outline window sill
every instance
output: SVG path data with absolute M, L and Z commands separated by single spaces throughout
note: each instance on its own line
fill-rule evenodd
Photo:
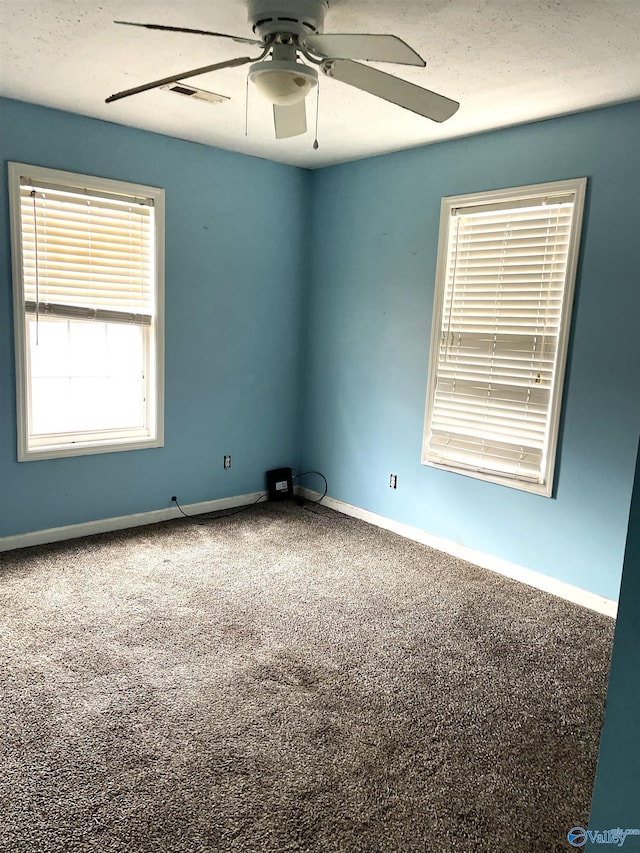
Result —
M 30 449 L 19 449 L 18 456 L 18 462 L 22 462 L 100 454 L 164 447 L 164 437 L 155 438 L 133 439 L 125 439 L 120 441 L 80 442 L 68 444 L 53 445 Z

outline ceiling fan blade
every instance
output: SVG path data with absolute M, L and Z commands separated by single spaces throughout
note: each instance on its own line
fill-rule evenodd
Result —
M 333 60 L 322 63 L 322 70 L 328 76 L 367 92 L 437 122 L 442 122 L 451 117 L 459 107 L 459 103 L 446 97 L 376 69 L 348 60 Z
M 277 139 L 291 137 L 303 134 L 307 131 L 305 100 L 302 100 L 295 104 L 287 106 L 273 105 L 275 133 Z
M 324 57 L 335 59 L 355 59 L 413 65 L 424 67 L 426 63 L 417 52 L 397 36 L 386 34 L 320 34 L 305 36 L 302 40 L 303 46 Z
M 228 34 L 189 28 L 132 22 L 122 21 L 114 21 L 115 24 L 147 28 L 148 29 L 183 33 L 204 35 L 230 39 L 238 43 L 248 44 L 263 45 L 260 41 L 232 35 Z
M 248 57 L 242 57 L 194 69 L 170 76 L 126 90 L 117 93 L 106 98 L 105 102 L 108 103 L 136 94 L 153 89 L 158 88 L 163 85 L 179 81 L 207 73 L 231 67 L 235 67 L 249 63 L 254 60 Z

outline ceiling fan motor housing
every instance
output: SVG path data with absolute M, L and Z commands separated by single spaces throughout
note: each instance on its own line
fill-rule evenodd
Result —
M 325 16 L 329 5 L 328 0 L 248 0 L 248 20 L 254 34 L 264 41 L 270 36 L 279 33 L 290 33 L 298 36 L 313 35 L 323 32 Z

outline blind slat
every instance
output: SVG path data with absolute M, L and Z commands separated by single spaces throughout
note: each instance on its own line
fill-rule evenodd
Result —
M 63 319 L 80 319 L 123 324 L 144 325 L 149 326 L 152 322 L 151 315 L 127 313 L 127 312 L 104 309 L 94 309 L 86 307 L 52 303 L 37 303 L 29 301 L 25 303 L 25 314 L 52 317 Z

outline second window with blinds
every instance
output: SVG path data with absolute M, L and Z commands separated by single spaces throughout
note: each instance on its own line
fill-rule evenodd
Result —
M 163 442 L 162 414 L 163 382 L 163 214 L 164 190 L 14 163 L 9 165 L 13 261 L 17 388 L 18 460 L 25 460 L 161 446 Z
M 443 199 L 442 207 L 422 461 L 430 465 L 547 496 L 552 494 L 560 410 L 586 183 L 586 179 L 578 179 Z

